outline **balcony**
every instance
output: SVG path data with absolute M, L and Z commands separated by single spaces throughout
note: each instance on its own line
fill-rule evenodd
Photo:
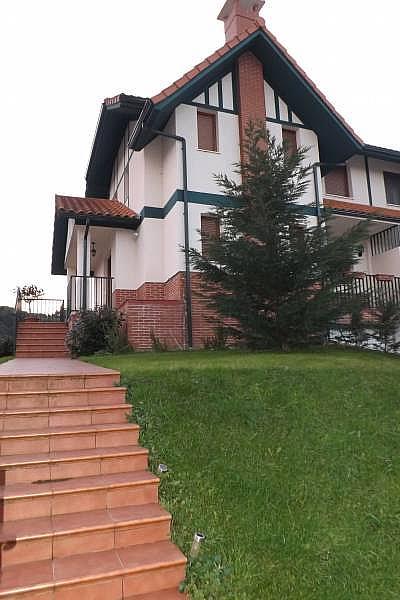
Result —
M 101 277 L 77 276 L 75 275 L 70 277 L 67 289 L 67 309 L 66 314 L 68 318 L 71 313 L 81 311 L 90 310 L 94 311 L 106 307 L 112 308 L 113 277 Z
M 338 297 L 343 300 L 352 299 L 358 297 L 364 301 L 366 308 L 373 309 L 390 302 L 400 306 L 400 277 L 396 277 L 392 275 L 377 274 L 373 275 L 355 272 L 350 275 L 348 281 L 337 288 Z

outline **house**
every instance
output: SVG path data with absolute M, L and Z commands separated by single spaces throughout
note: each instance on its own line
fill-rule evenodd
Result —
M 400 254 L 400 152 L 364 144 L 267 28 L 260 12 L 265 0 L 226 0 L 218 18 L 224 23 L 226 40 L 224 45 L 153 98 L 121 94 L 105 99 L 102 105 L 86 177 L 85 198 L 56 196 L 52 269 L 52 274 L 68 276 L 68 313 L 110 304 L 126 314 L 130 343 L 137 349 L 150 348 L 152 334 L 167 342 L 170 347 L 199 347 L 213 331 L 205 304 L 198 298 L 199 276 L 190 270 L 187 253 L 190 247 L 201 247 L 200 232 L 218 232 L 215 207 L 226 201 L 212 175 L 221 172 L 235 178 L 233 165 L 241 159 L 246 126 L 250 120 L 263 120 L 274 137 L 293 145 L 310 147 L 307 159 L 313 165 L 313 177 L 300 203 L 312 223 L 326 206 L 334 212 L 333 233 L 340 233 L 359 220 L 370 218 L 370 237 L 360 251 L 360 260 L 354 277 L 362 284 L 387 286 L 399 296 Z

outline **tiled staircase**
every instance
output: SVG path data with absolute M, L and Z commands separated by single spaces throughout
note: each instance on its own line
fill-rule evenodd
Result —
M 68 356 L 68 352 L 65 343 L 65 338 L 67 331 L 67 327 L 65 323 L 61 322 L 44 322 L 32 319 L 28 319 L 18 323 L 17 333 L 16 354 L 17 358 L 31 358 L 35 357 L 48 358 L 52 358 L 56 357 L 60 358 Z
M 37 365 L 39 361 L 15 360 L 27 371 L 20 375 L 17 368 L 9 374 L 0 371 L 0 428 L 1 522 L 1 561 L 0 598 L 23 600 L 182 600 L 186 597 L 178 593 L 178 587 L 185 575 L 185 556 L 169 541 L 171 517 L 158 503 L 158 478 L 147 470 L 147 451 L 138 445 L 139 426 L 126 422 L 130 407 L 125 402 L 125 389 L 118 386 L 119 374 L 114 371 L 101 370 L 89 365 L 86 374 L 84 363 L 69 360 L 53 361 L 49 360 L 39 362 L 48 365 L 47 374 L 29 374 L 29 364 Z M 80 364 L 79 373 L 59 374 L 53 363 Z

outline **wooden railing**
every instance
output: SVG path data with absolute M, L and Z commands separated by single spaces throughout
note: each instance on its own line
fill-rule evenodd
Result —
M 101 277 L 75 276 L 70 277 L 67 290 L 67 317 L 72 312 L 90 310 L 98 310 L 99 308 L 112 306 L 113 277 Z

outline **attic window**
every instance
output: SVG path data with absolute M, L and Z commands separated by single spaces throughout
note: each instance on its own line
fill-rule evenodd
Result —
M 345 197 L 349 197 L 349 188 L 348 175 L 346 166 L 337 166 L 324 176 L 325 188 L 326 194 L 331 195 Z
M 217 142 L 217 117 L 216 113 L 199 111 L 197 113 L 198 137 L 198 148 L 201 150 L 216 152 L 218 151 Z

